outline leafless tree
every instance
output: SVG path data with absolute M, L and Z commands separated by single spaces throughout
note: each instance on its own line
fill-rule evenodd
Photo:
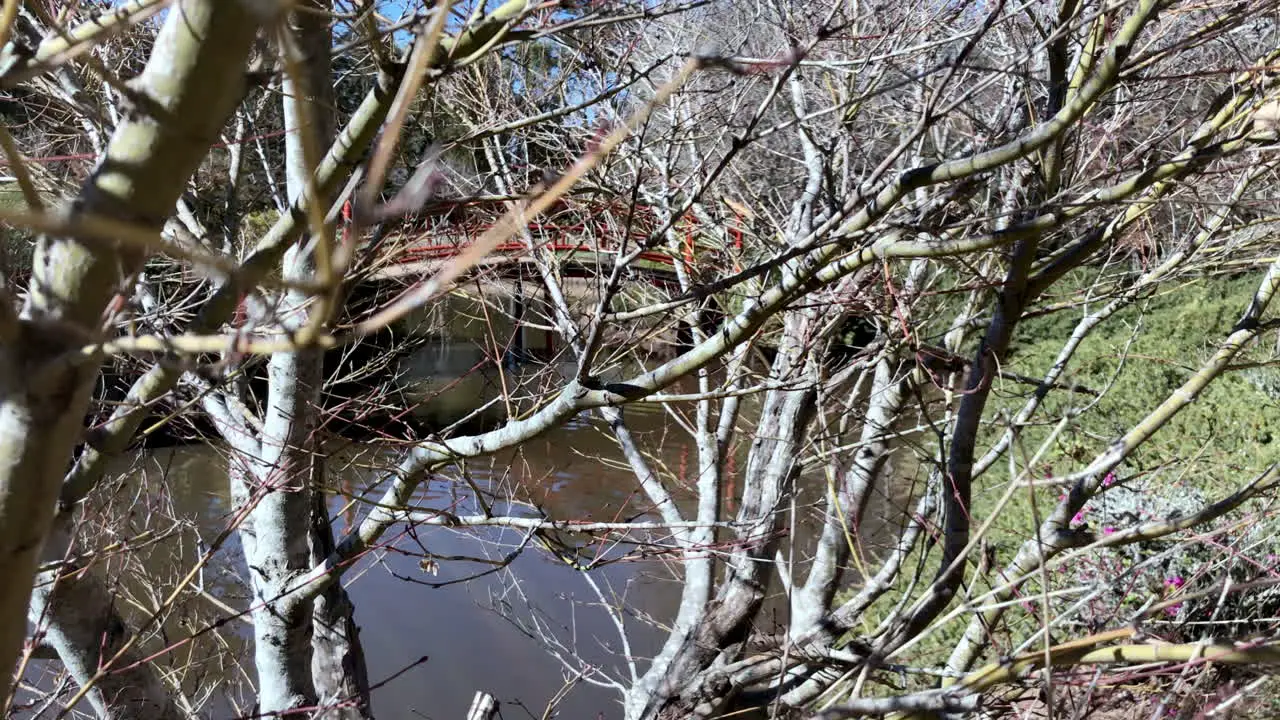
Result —
M 1035 670 L 1052 709 L 1055 666 L 1270 662 L 1272 637 L 1156 643 L 1143 640 L 1147 619 L 1193 595 L 1182 587 L 1130 614 L 1085 623 L 1084 608 L 1106 590 L 1049 571 L 1125 546 L 1198 532 L 1274 490 L 1277 467 L 1263 468 L 1221 499 L 1101 532 L 1079 519 L 1090 501 L 1126 488 L 1118 474 L 1212 382 L 1241 368 L 1273 366 L 1269 304 L 1280 282 L 1269 234 L 1274 226 L 1276 2 L 1252 0 L 1222 7 L 1186 2 L 933 3 L 903 7 L 791 3 L 437 3 L 396 19 L 401 4 L 331 0 L 134 0 L 72 6 L 5 1 L 0 18 L 8 117 L 0 141 L 25 205 L 0 211 L 1 220 L 35 238 L 28 279 L 11 257 L 0 321 L 0 653 L 15 663 L 31 620 L 29 650 L 52 648 L 79 689 L 64 704 L 86 701 L 103 718 L 201 715 L 201 705 L 163 665 L 174 649 L 168 625 L 234 532 L 242 549 L 249 606 L 189 632 L 192 640 L 237 617 L 252 626 L 256 715 L 372 716 L 362 650 L 341 579 L 396 527 L 517 528 L 524 538 L 508 557 L 539 547 L 582 570 L 583 582 L 605 597 L 592 572 L 623 552 L 677 560 L 681 599 L 659 652 L 608 677 L 576 660 L 544 625 L 531 626 L 575 676 L 617 689 L 627 719 L 713 717 L 755 706 L 774 716 L 959 713 L 1029 702 L 1016 683 Z M 560 353 L 512 373 L 472 417 L 387 446 L 394 459 L 349 499 L 368 509 L 340 538 L 330 526 L 327 426 L 344 391 L 324 363 L 448 303 L 462 295 L 488 320 L 491 363 L 521 357 L 525 330 L 551 332 Z M 123 510 L 109 490 L 114 466 L 154 416 L 193 423 L 224 456 L 236 511 L 226 530 L 173 562 L 187 567 L 134 618 L 118 611 L 126 586 L 106 580 L 109 553 L 88 529 L 117 527 Z M 1042 462 L 1109 390 L 1071 382 L 1067 369 L 1092 331 L 1178 283 L 1265 268 L 1255 294 L 1202 360 L 1188 347 L 1188 372 L 1134 424 L 1045 479 Z M 646 503 L 642 517 L 593 522 L 538 509 L 516 491 L 481 490 L 458 473 L 480 512 L 423 506 L 416 493 L 426 479 L 514 448 L 582 416 L 610 432 Z M 691 482 L 671 474 L 628 420 L 638 404 L 659 405 L 697 448 Z M 1046 316 L 1073 318 L 1052 364 L 1026 372 L 1011 365 L 1029 321 Z M 85 154 L 96 163 L 82 175 L 33 160 Z M 1027 504 L 1034 526 L 1007 528 L 996 521 L 1009 506 Z M 572 537 L 607 538 L 617 551 L 581 555 Z M 624 647 L 634 619 L 606 601 Z M 780 597 L 785 623 L 765 624 L 770 597 Z M 162 493 L 139 500 L 168 518 Z M 1204 592 L 1239 593 L 1230 578 Z M 379 392 L 370 407 L 404 400 Z M 993 545 L 1022 543 L 1002 558 Z

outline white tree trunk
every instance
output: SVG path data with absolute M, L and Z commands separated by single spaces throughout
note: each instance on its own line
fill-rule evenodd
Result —
M 906 389 L 902 364 L 885 357 L 876 366 L 857 450 L 851 467 L 845 472 L 839 487 L 833 489 L 839 503 L 828 501 L 821 536 L 804 585 L 796 589 L 791 598 L 791 623 L 787 633 L 793 639 L 815 640 L 833 631 L 823 627 L 849 555 L 852 543 L 846 534 L 861 526 L 868 501 L 887 461 L 890 449 L 889 435 L 898 419 Z M 826 642 L 836 639 L 828 636 L 820 638 Z
M 40 572 L 32 597 L 29 619 L 44 643 L 53 648 L 75 681 L 82 687 L 92 680 L 92 686 L 86 696 L 98 717 L 107 720 L 165 720 L 183 717 L 152 663 L 144 662 L 136 647 L 122 654 L 121 650 L 130 637 L 128 629 L 115 609 L 110 591 L 93 573 L 71 566 Z M 59 517 L 45 547 L 45 562 L 57 562 L 68 555 L 71 517 L 65 512 Z M 99 669 L 107 670 L 99 677 Z
M 142 254 L 62 237 L 44 237 L 37 247 L 28 299 L 21 319 L 13 316 L 10 296 L 0 297 L 0 497 L 0 675 L 0 697 L 7 697 L 12 681 L 11 668 L 24 638 L 35 569 L 55 512 L 55 501 L 75 445 L 80 439 L 97 357 L 71 361 L 85 341 L 101 332 L 103 312 L 124 278 L 141 264 Z M 146 112 L 144 103 L 116 131 L 101 162 L 80 193 L 75 211 L 160 227 L 243 92 L 244 64 L 259 23 L 242 3 L 184 0 L 174 4 L 142 74 L 130 83 L 132 90 L 166 112 L 160 117 Z M 84 639 L 79 621 L 58 622 L 58 635 L 68 648 Z M 59 595 L 56 590 L 38 602 L 80 602 L 80 594 Z
M 233 463 L 231 481 L 242 486 L 233 493 L 256 503 L 247 524 L 240 529 L 252 590 L 251 618 L 254 631 L 254 656 L 259 684 L 259 708 L 262 713 L 276 713 L 315 706 L 316 696 L 311 675 L 311 626 L 310 605 L 281 596 L 290 577 L 308 564 L 306 496 L 290 489 L 288 485 L 308 482 L 306 471 L 286 462 L 270 464 Z
M 709 681 L 707 670 L 725 651 L 732 655 L 749 633 L 749 626 L 765 597 L 781 514 L 776 510 L 792 490 L 802 441 L 814 411 L 815 391 L 811 382 L 817 367 L 809 341 L 812 330 L 812 310 L 794 310 L 784 314 L 784 331 L 770 381 L 799 384 L 799 389 L 777 389 L 767 392 L 743 477 L 743 494 L 737 519 L 739 548 L 729 556 L 725 577 L 712 600 L 699 609 L 689 607 L 691 626 L 678 638 L 672 637 L 659 655 L 659 661 L 629 693 L 624 706 L 629 720 L 670 719 L 688 717 L 694 707 L 706 702 L 723 703 L 722 689 Z
M 255 661 L 260 683 L 260 711 L 268 713 L 320 706 L 324 717 L 361 718 L 368 714 L 367 685 L 349 600 L 338 582 L 314 599 L 286 592 L 291 580 L 312 567 L 317 558 L 332 552 L 333 541 L 322 492 L 324 467 L 317 438 L 323 367 L 321 350 L 304 348 L 274 355 L 268 360 L 268 400 L 261 441 L 264 461 L 252 478 L 259 486 L 245 488 L 244 495 L 266 491 L 248 517 L 246 555 L 254 588 Z M 290 200 L 296 205 L 304 196 L 311 173 L 307 155 L 330 145 L 334 132 L 328 54 L 330 40 L 326 1 L 312 0 L 309 11 L 296 13 L 291 23 L 300 53 L 301 77 L 285 76 L 283 99 L 286 133 L 286 179 Z M 294 332 L 315 321 L 316 304 L 307 294 L 292 290 L 282 296 L 277 318 L 282 326 Z M 283 258 L 283 274 L 289 280 L 314 281 L 317 264 L 304 239 L 289 249 Z
M 492 720 L 497 717 L 499 708 L 497 700 L 490 694 L 478 691 L 473 698 L 472 703 L 467 713 L 466 720 Z

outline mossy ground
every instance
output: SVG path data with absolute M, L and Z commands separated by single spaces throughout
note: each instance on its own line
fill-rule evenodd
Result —
M 1063 475 L 1079 470 L 1174 393 L 1219 346 L 1248 305 L 1259 279 L 1257 275 L 1197 279 L 1134 304 L 1094 329 L 1075 354 L 1062 383 L 1101 392 L 1101 397 L 1055 389 L 1044 401 L 1031 426 L 1022 429 L 1012 451 L 1015 470 L 1031 480 Z M 1191 491 L 1212 498 L 1223 496 L 1280 458 L 1280 367 L 1266 364 L 1267 350 L 1262 345 L 1246 350 L 1238 367 L 1222 375 L 1117 469 L 1119 482 L 1130 489 L 1153 494 Z M 1032 379 L 1044 376 L 1082 316 L 1096 305 L 1056 312 L 1022 321 L 1004 368 Z M 999 559 L 1006 561 L 1037 524 L 1034 510 L 1047 512 L 1062 489 L 1045 485 L 1038 490 L 1034 509 L 1029 492 L 1019 492 L 999 514 L 992 539 Z M 984 438 L 988 444 L 1005 431 L 1007 420 L 1021 409 L 1032 388 L 1008 379 L 997 380 L 989 403 Z M 984 520 L 1009 484 L 1009 465 L 1003 461 L 975 483 L 974 511 L 976 521 Z M 1049 440 L 1059 420 L 1072 411 L 1080 414 Z M 1028 469 L 1027 461 L 1043 449 L 1039 464 Z
M 1052 470 L 1060 473 L 1079 468 L 1113 439 L 1129 429 L 1181 385 L 1215 351 L 1246 309 L 1261 277 L 1256 273 L 1231 277 L 1201 278 L 1150 298 L 1120 312 L 1094 330 L 1076 354 L 1066 381 L 1107 392 L 1058 438 L 1048 459 Z M 1280 459 L 1280 443 L 1274 440 L 1280 396 L 1269 391 L 1273 378 L 1280 380 L 1280 367 L 1263 365 L 1230 371 L 1216 380 L 1142 448 L 1119 474 L 1124 477 L 1156 471 L 1176 474 L 1207 489 L 1235 483 L 1247 475 Z M 1021 323 L 1014 349 L 1007 361 L 1011 370 L 1035 377 L 1044 375 L 1083 311 L 1065 311 Z M 1081 407 L 1088 397 L 1058 392 L 1050 394 L 1039 417 L 1055 419 L 1070 406 Z M 1021 405 L 1025 387 L 1014 393 L 997 391 L 993 398 L 995 407 L 1011 411 Z M 1240 363 L 1266 361 L 1266 347 L 1258 346 L 1247 350 Z M 1026 434 L 1029 442 L 1047 433 L 1043 428 Z
M 1036 480 L 1080 470 L 1181 386 L 1211 355 L 1241 317 L 1260 281 L 1262 272 L 1194 279 L 1138 302 L 1096 327 L 1074 356 L 1064 382 L 1104 392 L 1100 397 L 1053 390 L 1012 449 L 1013 471 Z M 1116 471 L 1120 482 L 1091 505 L 1082 520 L 1098 533 L 1117 519 L 1116 504 L 1160 512 L 1185 505 L 1196 509 L 1226 495 L 1280 458 L 1280 367 L 1273 363 L 1276 338 L 1273 332 L 1243 354 L 1237 367 L 1221 376 Z M 1129 595 L 1104 596 L 1105 610 L 1094 619 L 1123 623 L 1132 611 L 1162 592 L 1160 577 L 1196 570 L 1226 571 L 1200 556 L 1214 557 L 1222 551 L 1192 542 L 1174 552 L 1159 548 L 1097 557 L 1072 565 L 1079 575 L 1055 576 L 1054 584 L 1108 583 L 1125 574 L 1136 579 Z M 1004 458 L 974 485 L 972 526 L 976 529 L 995 514 L 985 545 L 996 568 L 1005 566 L 1055 503 L 1063 489 L 1051 485 L 1015 490 L 1011 500 L 996 512 L 996 504 L 1009 488 L 1010 466 Z M 1003 369 L 1032 378 L 1043 377 L 1084 313 L 1100 306 L 1092 304 L 1032 317 L 1021 322 Z M 988 407 L 979 454 L 1005 430 L 1008 421 L 1024 404 L 1033 387 L 1007 379 L 997 380 Z M 942 664 L 970 617 L 966 612 L 936 630 L 911 653 L 916 664 Z M 1042 626 L 1037 609 L 1031 606 L 1006 616 L 1010 624 L 999 629 L 1002 647 Z M 902 586 L 878 602 L 863 628 L 871 629 L 901 600 Z M 1038 464 L 1028 469 L 1028 461 L 1050 437 L 1054 425 L 1070 410 L 1083 411 L 1046 445 Z M 1060 303 L 1080 294 L 1088 279 L 1064 280 L 1065 289 L 1046 302 Z M 971 590 L 976 596 L 1001 582 L 994 574 L 976 581 Z M 937 548 L 918 573 L 923 580 L 934 576 Z M 1250 550 L 1259 556 L 1273 550 L 1259 542 Z M 1066 626 L 1054 638 L 1066 641 L 1074 630 Z M 1039 592 L 1035 581 L 1024 588 L 1032 597 Z M 1133 574 L 1139 564 L 1149 577 Z M 915 570 L 916 557 L 905 566 Z
M 34 248 L 34 241 L 29 233 L 7 226 L 0 226 L 0 238 L 3 242 L 3 251 L 10 271 L 24 272 L 30 269 Z M 25 208 L 25 202 L 16 183 L 1 183 L 0 188 L 0 208 L 7 210 L 20 210 Z

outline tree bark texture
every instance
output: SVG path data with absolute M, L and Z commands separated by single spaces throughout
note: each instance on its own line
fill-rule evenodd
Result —
M 51 526 L 60 485 L 75 445 L 81 438 L 81 426 L 98 360 L 78 349 L 101 334 L 104 311 L 115 294 L 127 292 L 129 276 L 139 268 L 146 253 L 119 246 L 108 238 L 44 237 L 37 244 L 29 295 L 15 334 L 0 343 L 0 578 L 0 665 L 11 668 L 23 641 L 36 564 Z M 93 216 L 144 225 L 158 231 L 243 93 L 245 61 L 260 22 L 242 3 L 217 0 L 184 0 L 173 4 L 143 73 L 130 84 L 137 100 L 128 119 L 118 126 L 98 167 L 85 182 L 69 216 L 71 220 Z M 0 697 L 8 694 L 12 678 L 8 670 L 0 674 Z

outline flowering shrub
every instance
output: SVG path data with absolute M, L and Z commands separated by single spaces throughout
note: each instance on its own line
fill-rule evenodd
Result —
M 1280 580 L 1280 562 L 1277 558 L 1280 524 L 1273 515 L 1258 511 L 1246 523 L 1230 517 L 1194 535 L 1179 533 L 1164 538 L 1083 553 L 1078 559 L 1058 566 L 1060 580 L 1097 592 L 1075 611 L 1075 619 L 1095 628 L 1130 622 L 1138 612 L 1165 631 L 1192 638 L 1202 637 L 1210 627 L 1213 635 L 1251 635 L 1269 629 L 1272 619 L 1280 615 L 1280 585 L 1252 588 L 1245 592 L 1202 592 L 1221 588 L 1226 579 L 1235 585 L 1263 580 Z M 1102 492 L 1072 518 L 1072 528 L 1092 530 L 1102 537 L 1142 523 L 1174 519 L 1200 510 L 1213 501 L 1194 487 L 1154 482 L 1126 482 L 1108 474 Z M 1059 610 L 1065 611 L 1079 600 L 1074 595 L 1060 604 Z

